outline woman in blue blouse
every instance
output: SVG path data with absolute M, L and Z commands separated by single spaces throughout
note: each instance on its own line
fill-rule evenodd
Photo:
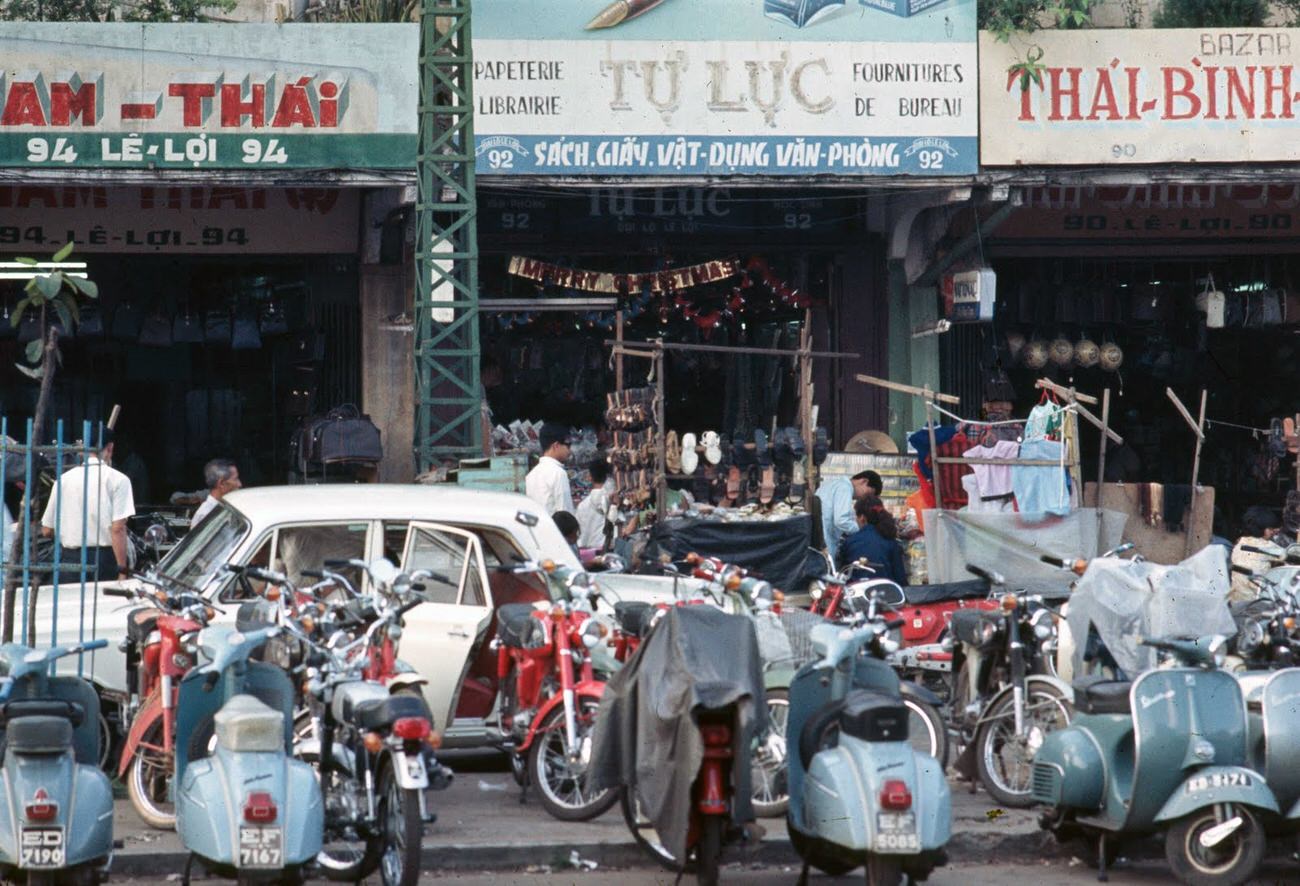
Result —
M 907 585 L 907 576 L 903 561 L 902 550 L 897 540 L 897 527 L 895 521 L 878 496 L 868 495 L 859 499 L 854 507 L 859 530 L 843 539 L 840 548 L 840 566 L 862 559 L 867 561 L 877 577 L 890 579 L 900 585 Z

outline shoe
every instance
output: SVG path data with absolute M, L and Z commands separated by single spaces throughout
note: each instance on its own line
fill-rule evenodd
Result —
M 761 469 L 761 474 L 758 492 L 758 501 L 765 506 L 769 506 L 772 504 L 775 491 L 775 469 L 772 465 L 768 464 Z
M 785 476 L 789 476 L 792 471 L 794 457 L 788 429 L 779 427 L 775 430 L 772 440 L 772 460 L 781 470 Z
M 686 475 L 694 475 L 699 463 L 699 454 L 697 450 L 696 437 L 694 433 L 688 432 L 681 437 L 681 444 L 680 461 L 682 473 Z
M 771 465 L 769 454 L 768 439 L 766 433 L 761 429 L 756 429 L 753 436 L 756 460 L 759 466 L 766 467 Z
M 787 498 L 787 502 L 793 505 L 805 503 L 806 493 L 806 479 L 803 461 L 799 461 L 794 464 L 792 478 Z
M 705 448 L 704 456 L 706 461 L 712 465 L 717 465 L 721 462 L 722 456 L 720 438 L 716 431 L 704 431 L 700 441 Z
M 670 429 L 666 435 L 665 450 L 666 448 L 666 463 L 668 474 L 681 474 L 683 465 L 681 458 L 682 454 L 676 431 Z
M 740 496 L 741 478 L 740 468 L 733 464 L 729 469 L 727 475 L 725 488 L 726 498 L 729 505 L 734 505 Z
M 829 449 L 828 437 L 825 429 L 821 427 L 817 427 L 815 434 L 813 448 L 813 459 L 816 466 L 822 465 L 828 455 Z
M 790 445 L 793 460 L 798 461 L 803 461 L 806 452 L 803 437 L 798 428 L 791 427 L 786 429 L 786 438 Z

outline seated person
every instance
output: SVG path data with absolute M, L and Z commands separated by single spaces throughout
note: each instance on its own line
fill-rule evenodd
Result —
M 560 510 L 551 515 L 556 525 L 574 553 L 580 559 L 578 544 L 581 528 L 577 519 L 571 512 Z
M 902 586 L 908 583 L 901 547 L 897 541 L 898 531 L 892 515 L 887 511 L 879 497 L 869 493 L 855 503 L 855 516 L 859 529 L 842 540 L 840 547 L 840 565 L 843 566 L 864 558 L 877 577 L 889 579 Z

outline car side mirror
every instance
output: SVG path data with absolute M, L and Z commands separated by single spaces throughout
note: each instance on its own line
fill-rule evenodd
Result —
M 515 518 L 516 522 L 529 528 L 536 527 L 540 522 L 538 517 L 534 514 L 521 510 L 516 513 Z

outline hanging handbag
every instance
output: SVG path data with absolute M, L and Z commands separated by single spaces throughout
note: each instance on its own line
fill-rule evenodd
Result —
M 173 344 L 172 333 L 172 321 L 161 308 L 145 318 L 142 325 L 138 341 L 140 345 L 150 347 L 169 347 Z
M 96 339 L 103 338 L 105 334 L 104 316 L 100 304 L 87 304 L 80 307 L 80 317 L 77 327 L 77 335 L 84 339 Z
M 282 335 L 288 333 L 289 329 L 286 315 L 283 306 L 277 301 L 273 300 L 265 303 L 260 310 L 259 323 L 259 331 L 262 336 Z
M 173 342 L 177 344 L 198 344 L 205 340 L 203 325 L 199 317 L 192 312 L 187 305 L 174 319 L 172 331 Z
M 262 348 L 261 336 L 259 331 L 256 312 L 252 307 L 244 307 L 237 310 L 233 322 L 231 344 L 232 350 L 253 350 Z
M 111 329 L 111 333 L 114 338 L 132 341 L 138 340 L 141 331 L 142 317 L 140 310 L 128 301 L 117 306 L 113 311 Z
M 204 341 L 211 344 L 230 346 L 232 337 L 231 317 L 229 310 L 223 308 L 207 310 L 204 316 Z

